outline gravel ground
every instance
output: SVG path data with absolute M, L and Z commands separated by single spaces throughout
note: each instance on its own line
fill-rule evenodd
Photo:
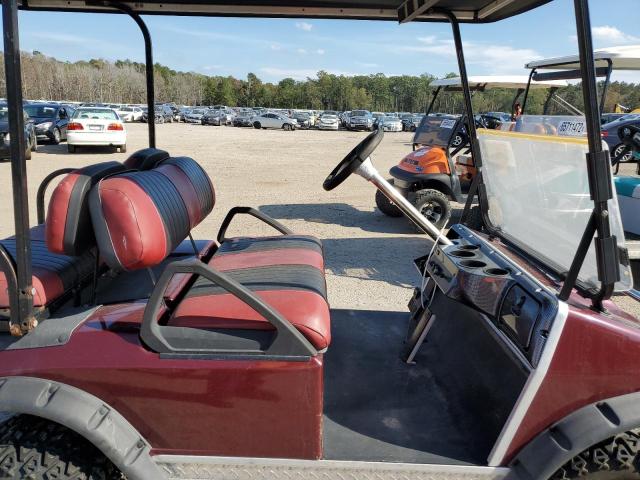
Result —
M 290 132 L 179 124 L 157 125 L 158 147 L 167 150 L 174 156 L 187 155 L 197 160 L 209 174 L 216 188 L 216 205 L 213 212 L 194 232 L 195 238 L 213 238 L 226 212 L 235 205 L 253 206 L 280 220 L 296 232 L 314 235 L 324 240 L 329 296 L 332 307 L 389 311 L 405 311 L 413 287 L 419 279 L 411 260 L 427 252 L 431 243 L 424 234 L 419 236 L 407 220 L 386 217 L 375 208 L 374 188 L 360 177 L 353 176 L 332 192 L 322 190 L 322 181 L 333 168 L 367 133 L 361 132 L 300 131 Z M 31 225 L 36 222 L 35 205 L 36 190 L 42 179 L 53 170 L 65 167 L 77 167 L 106 160 L 123 160 L 129 155 L 100 150 L 79 149 L 77 154 L 68 154 L 66 143 L 58 145 L 41 145 L 28 164 L 30 215 Z M 374 155 L 373 162 L 381 173 L 385 173 L 411 150 L 411 133 L 387 133 Z M 0 184 L 7 186 L 0 194 L 0 217 L 7 221 L 0 223 L 0 235 L 7 236 L 13 233 L 10 164 L 0 163 Z M 128 152 L 147 146 L 146 124 L 127 124 Z M 228 234 L 262 234 L 270 232 L 269 228 L 256 221 L 242 220 Z M 640 317 L 639 305 L 624 301 L 630 309 L 635 309 L 636 316 Z M 632 173 L 632 168 L 623 166 L 620 173 Z

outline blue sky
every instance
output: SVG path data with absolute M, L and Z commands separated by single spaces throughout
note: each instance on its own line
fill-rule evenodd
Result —
M 457 70 L 450 29 L 446 24 L 429 23 L 400 25 L 393 22 L 275 19 L 247 19 L 146 16 L 153 40 L 155 60 L 176 70 L 197 72 L 213 75 L 232 75 L 242 79 L 251 71 L 266 81 L 277 81 L 285 77 L 303 79 L 322 69 L 337 74 L 362 74 L 383 73 L 389 75 L 430 73 L 439 76 Z M 556 0 L 550 4 L 508 20 L 488 25 L 462 25 L 469 74 L 524 74 L 523 66 L 528 60 L 575 53 L 576 47 L 572 0 Z M 72 61 L 91 58 L 144 60 L 144 51 L 140 33 L 129 18 L 117 15 L 20 12 L 21 50 L 37 50 L 62 60 Z M 614 5 L 606 0 L 590 0 L 595 47 L 599 48 L 625 44 L 640 44 L 638 0 L 616 0 Z M 640 73 L 626 72 L 617 74 L 617 79 L 640 82 Z

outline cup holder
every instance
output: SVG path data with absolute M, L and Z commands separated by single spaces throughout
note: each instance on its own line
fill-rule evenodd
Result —
M 455 257 L 464 258 L 470 258 L 475 256 L 476 254 L 472 251 L 468 250 L 464 250 L 460 248 L 451 251 L 450 254 L 451 255 Z
M 467 245 L 462 245 L 458 247 L 459 250 L 474 251 L 479 249 L 479 246 L 471 244 L 465 244 Z
M 463 260 L 459 262 L 459 265 L 463 267 L 472 269 L 473 268 L 482 268 L 487 266 L 487 264 L 486 263 L 479 260 Z
M 505 276 L 511 273 L 507 270 L 502 268 L 493 267 L 495 268 L 488 268 L 484 270 L 485 273 L 492 276 Z

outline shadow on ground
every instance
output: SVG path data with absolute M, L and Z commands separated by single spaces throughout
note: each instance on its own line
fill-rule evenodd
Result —
M 46 144 L 38 144 L 37 152 L 39 153 L 59 155 L 75 155 L 75 153 L 69 153 L 68 148 L 66 143 L 61 143 L 57 145 L 48 143 Z M 90 147 L 77 147 L 77 153 L 100 155 L 115 153 L 113 147 L 103 147 L 94 146 Z

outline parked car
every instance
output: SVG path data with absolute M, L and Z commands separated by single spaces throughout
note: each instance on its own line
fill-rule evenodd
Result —
M 334 114 L 323 114 L 318 121 L 317 124 L 318 129 L 323 130 L 339 130 L 340 120 L 338 116 Z
M 67 127 L 67 143 L 69 152 L 73 154 L 78 146 L 111 146 L 120 150 L 121 153 L 126 152 L 126 131 L 122 121 L 113 109 L 96 107 L 81 107 L 75 111 Z
M 633 158 L 633 154 L 630 148 L 622 142 L 619 136 L 618 131 L 620 128 L 628 125 L 640 126 L 640 114 L 625 114 L 618 119 L 602 125 L 601 132 L 603 140 L 608 144 L 612 161 L 615 164 L 619 162 L 623 163 L 631 161 Z
M 252 120 L 253 127 L 257 129 L 264 129 L 271 128 L 276 129 L 293 130 L 297 127 L 297 123 L 295 119 L 292 119 L 282 114 L 273 112 L 268 112 L 261 115 L 255 116 Z
M 364 110 L 355 110 L 351 112 L 349 119 L 348 128 L 352 130 L 370 130 L 370 131 L 374 129 L 374 119 L 370 111 Z
M 141 107 L 131 106 L 124 106 L 116 110 L 116 112 L 124 122 L 131 122 L 140 121 L 143 114 L 143 111 Z
M 232 123 L 234 127 L 248 127 L 253 126 L 253 119 L 256 115 L 252 112 L 243 112 L 233 118 L 233 122 Z
M 404 131 L 415 132 L 421 122 L 424 115 L 420 114 L 415 114 L 410 116 L 406 117 L 402 120 L 403 128 Z
M 304 129 L 309 129 L 313 125 L 313 121 L 309 114 L 305 112 L 296 112 L 292 114 L 292 118 L 296 120 L 299 128 Z
M 174 113 L 171 107 L 167 105 L 155 105 L 155 122 L 158 123 L 166 123 L 164 122 L 172 123 L 174 118 Z
M 388 116 L 386 115 L 378 118 L 378 123 L 377 128 L 381 128 L 385 131 L 394 132 L 400 132 L 403 130 L 401 121 L 399 117 L 395 116 Z
M 233 111 L 220 109 L 216 110 L 212 109 L 208 109 L 202 117 L 201 122 L 204 125 L 213 125 L 217 126 L 226 125 L 232 125 L 235 114 Z
M 202 124 L 202 118 L 206 113 L 208 109 L 202 108 L 194 108 L 184 114 L 184 121 L 187 123 L 191 123 Z
M 24 109 L 29 117 L 33 122 L 37 139 L 43 141 L 48 141 L 54 144 L 58 144 L 67 137 L 67 125 L 69 121 L 69 117 L 73 114 L 73 109 L 56 103 L 35 103 L 24 105 Z
M 603 125 L 619 119 L 629 114 L 626 113 L 605 113 L 601 115 L 601 125 Z
M 11 139 L 9 131 L 8 111 L 8 107 L 6 103 L 0 103 L 0 159 L 6 159 L 10 158 L 10 145 Z M 32 152 L 37 150 L 37 139 L 33 121 L 31 120 L 26 111 L 23 110 L 25 143 L 26 143 L 25 156 L 26 160 L 31 159 Z
M 493 129 L 499 129 L 502 124 L 505 123 L 511 122 L 511 114 L 504 112 L 489 112 L 480 114 L 475 117 L 476 121 L 476 125 L 480 126 L 484 128 Z

